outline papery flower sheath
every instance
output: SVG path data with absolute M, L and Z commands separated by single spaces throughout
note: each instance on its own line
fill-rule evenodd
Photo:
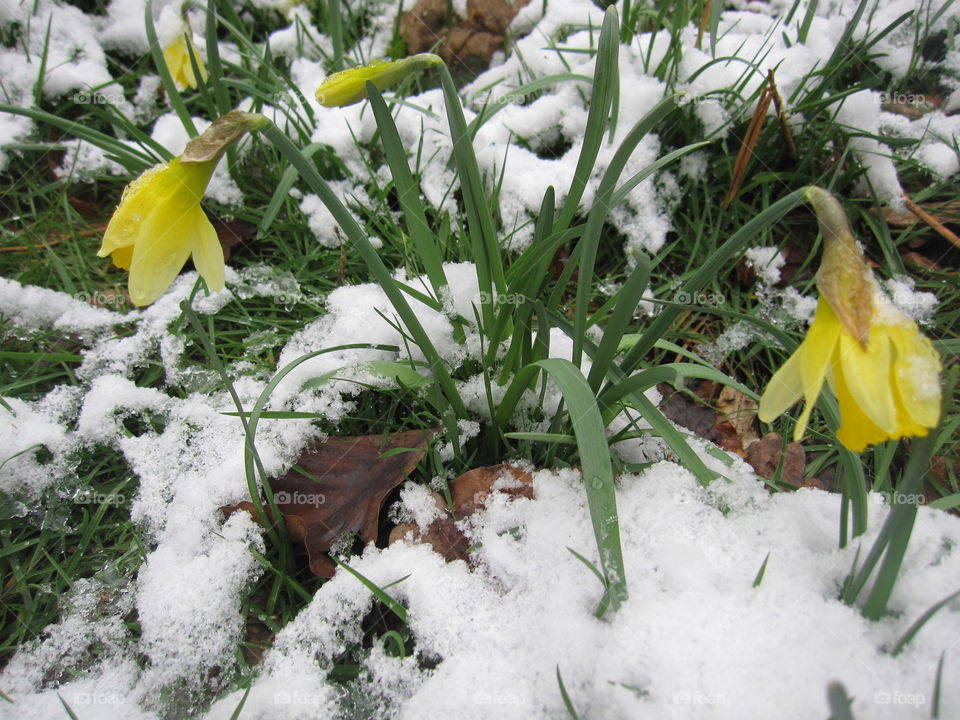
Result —
M 140 306 L 151 304 L 163 293 L 180 271 L 188 258 L 192 257 L 194 265 L 212 291 L 221 291 L 224 281 L 224 256 L 217 234 L 200 205 L 211 176 L 223 152 L 246 132 L 258 129 L 266 120 L 262 116 L 234 111 L 218 119 L 200 136 L 190 142 L 182 155 L 148 170 L 128 185 L 106 229 L 98 256 L 103 257 L 109 255 L 116 266 L 130 271 L 128 287 L 133 304 Z
M 941 401 L 940 358 L 932 343 L 920 332 L 915 322 L 898 309 L 878 286 L 850 232 L 841 205 L 828 192 L 812 187 L 806 196 L 816 209 L 824 237 L 824 256 L 817 278 L 821 293 L 815 317 L 802 344 L 772 378 L 760 401 L 759 420 L 769 423 L 803 397 L 806 404 L 795 426 L 794 439 L 801 439 L 825 379 L 838 399 L 842 423 L 836 436 L 845 447 L 858 453 L 871 444 L 907 436 L 923 436 L 939 422 Z
M 376 61 L 364 66 L 349 69 L 335 73 L 327 78 L 316 90 L 316 100 L 325 107 L 345 107 L 359 102 L 367 98 L 366 82 L 371 82 L 381 91 L 414 72 L 443 62 L 439 56 L 428 53 L 422 53 L 395 61 Z

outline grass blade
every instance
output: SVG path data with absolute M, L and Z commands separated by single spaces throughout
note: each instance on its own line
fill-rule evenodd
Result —
M 548 373 L 559 386 L 569 410 L 569 418 L 576 436 L 585 487 L 602 569 L 609 593 L 609 599 L 615 612 L 628 597 L 619 530 L 614 480 L 605 430 L 596 400 L 585 377 L 575 365 L 566 359 L 550 358 L 533 363 Z
M 402 211 L 404 222 L 435 293 L 440 298 L 440 288 L 448 284 L 442 265 L 442 257 L 427 222 L 418 187 L 409 169 L 406 152 L 391 114 L 379 91 L 372 83 L 368 83 L 367 88 L 369 101 L 377 123 L 381 141 L 390 169 L 393 182 Z

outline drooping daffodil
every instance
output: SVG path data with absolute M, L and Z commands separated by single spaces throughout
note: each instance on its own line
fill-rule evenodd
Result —
M 760 421 L 770 422 L 802 398 L 807 402 L 795 425 L 794 440 L 800 440 L 825 379 L 837 398 L 842 422 L 836 436 L 846 448 L 861 453 L 868 445 L 907 436 L 923 436 L 939 422 L 941 404 L 940 357 L 930 340 L 921 333 L 915 322 L 896 307 L 878 285 L 850 231 L 842 206 L 830 193 L 813 186 L 804 194 L 817 214 L 824 241 L 824 255 L 816 278 L 820 296 L 813 322 L 799 348 L 773 376 L 762 397 L 759 408 Z
M 163 60 L 177 89 L 196 88 L 198 84 L 191 59 L 192 54 L 203 82 L 207 80 L 208 72 L 201 56 L 192 38 L 192 32 L 185 16 L 175 17 L 173 8 L 168 6 L 160 16 L 158 32 L 163 43 Z
M 134 305 L 143 306 L 154 302 L 172 282 L 190 257 L 211 291 L 221 291 L 224 281 L 224 256 L 217 234 L 200 205 L 201 200 L 215 168 L 226 149 L 246 133 L 263 127 L 267 121 L 262 115 L 234 111 L 219 118 L 202 134 L 189 142 L 182 155 L 150 168 L 125 188 L 122 198 L 105 231 L 98 257 L 110 255 L 114 265 L 130 271 L 128 287 Z
M 345 107 L 359 102 L 367 98 L 366 82 L 372 82 L 378 90 L 383 90 L 415 72 L 444 62 L 439 56 L 429 53 L 422 53 L 395 61 L 376 61 L 367 65 L 337 72 L 325 79 L 316 91 L 316 100 L 325 107 Z

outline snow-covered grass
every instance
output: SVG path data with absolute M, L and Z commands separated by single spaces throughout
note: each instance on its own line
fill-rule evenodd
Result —
M 400 53 L 397 2 L 224 2 L 187 8 L 190 27 L 211 74 L 205 89 L 176 91 L 149 40 L 180 7 L 156 1 L 148 24 L 143 0 L 63 4 L 13 1 L 0 5 L 0 147 L 6 216 L 0 253 L 0 456 L 1 566 L 0 717 L 606 717 L 951 717 L 960 712 L 956 675 L 960 610 L 954 598 L 910 635 L 911 624 L 958 589 L 960 520 L 938 508 L 913 511 L 927 462 L 939 463 L 922 491 L 942 509 L 958 506 L 956 386 L 960 293 L 954 277 L 960 252 L 923 224 L 886 223 L 908 196 L 931 211 L 955 197 L 960 131 L 960 13 L 951 2 L 715 3 L 616 3 L 622 22 L 587 0 L 531 2 L 513 19 L 504 53 L 457 92 L 445 71 L 425 75 L 350 108 L 327 109 L 313 101 L 314 88 L 334 69 Z M 925 441 L 887 442 L 854 456 L 836 441 L 829 400 L 808 429 L 806 477 L 835 475 L 837 494 L 760 481 L 743 461 L 665 420 L 654 384 L 704 376 L 758 395 L 812 318 L 820 237 L 798 191 L 813 183 L 839 195 L 891 298 L 932 337 L 946 365 L 944 419 Z M 401 604 L 392 610 L 348 571 L 325 583 L 307 572 L 306 558 L 240 512 L 225 521 L 219 508 L 250 498 L 250 486 L 286 471 L 308 444 L 330 435 L 364 435 L 443 427 L 408 483 L 439 489 L 470 468 L 509 461 L 535 468 L 535 500 L 492 494 L 484 509 L 461 523 L 474 548 L 470 567 L 408 542 L 343 554 L 350 566 Z M 149 164 L 179 154 L 191 135 L 233 108 L 262 112 L 275 126 L 231 151 L 209 186 L 205 207 L 244 237 L 231 256 L 224 291 L 209 296 L 191 270 L 147 309 L 135 310 L 125 296 L 125 274 L 94 255 L 123 184 Z M 783 125 L 770 109 L 741 189 L 723 210 L 740 141 L 771 70 L 784 105 Z M 408 488 L 391 517 L 422 517 L 422 495 Z M 263 402 L 252 446 L 235 407 L 248 415 Z M 874 576 L 867 569 L 879 538 L 892 548 Z M 795 412 L 761 431 L 792 432 Z

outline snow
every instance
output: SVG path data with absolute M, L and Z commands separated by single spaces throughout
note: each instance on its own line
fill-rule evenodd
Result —
M 745 256 L 747 262 L 757 273 L 762 282 L 769 286 L 775 285 L 780 279 L 780 269 L 785 265 L 785 260 L 777 247 L 767 247 L 760 246 L 750 248 L 746 251 Z
M 826 717 L 826 684 L 842 681 L 860 718 L 929 717 L 937 662 L 955 663 L 960 603 L 946 605 L 896 659 L 887 652 L 915 619 L 954 590 L 960 571 L 960 519 L 922 507 L 887 618 L 871 623 L 836 598 L 858 551 L 866 553 L 889 509 L 876 503 L 867 536 L 837 550 L 838 496 L 812 490 L 772 495 L 739 460 L 691 438 L 699 457 L 722 478 L 703 489 L 657 438 L 643 437 L 617 443 L 620 459 L 649 469 L 620 477 L 617 497 L 630 598 L 616 614 L 598 621 L 599 581 L 567 548 L 599 563 L 581 477 L 572 469 L 538 470 L 533 500 L 492 493 L 483 510 L 459 523 L 474 547 L 471 564 L 445 562 L 428 547 L 405 541 L 352 558 L 351 566 L 405 604 L 416 655 L 399 658 L 380 640 L 358 655 L 362 673 L 348 690 L 328 676 L 345 649 L 360 647 L 373 596 L 353 575 L 339 570 L 279 633 L 251 680 L 243 717 L 566 718 L 557 682 L 558 669 L 581 718 Z M 70 337 L 77 384 L 57 386 L 36 400 L 5 397 L 0 407 L 0 513 L 55 527 L 71 504 L 98 502 L 96 491 L 77 476 L 82 458 L 105 448 L 123 458 L 130 476 L 121 490 L 145 557 L 137 572 L 108 567 L 75 583 L 52 624 L 15 654 L 0 674 L 0 686 L 17 704 L 0 703 L 1 717 L 62 718 L 61 696 L 83 718 L 231 717 L 243 695 L 229 674 L 244 636 L 248 597 L 264 570 L 254 554 L 265 551 L 262 530 L 243 512 L 224 520 L 219 508 L 248 498 L 243 427 L 220 377 L 177 330 L 198 275 L 186 272 L 153 306 L 127 314 L 89 304 L 89 298 L 0 278 L 0 313 L 18 339 L 53 330 Z M 590 83 L 567 79 L 525 98 L 517 90 L 534 78 L 562 72 L 590 78 L 602 12 L 591 0 L 528 3 L 512 21 L 513 46 L 462 90 L 468 124 L 489 101 L 510 100 L 478 129 L 474 146 L 487 192 L 498 189 L 496 213 L 507 252 L 527 248 L 544 193 L 551 185 L 564 203 L 579 159 L 591 100 Z M 174 155 L 182 151 L 189 134 L 161 99 L 157 74 L 142 74 L 137 88 L 116 73 L 147 52 L 143 0 L 112 0 L 99 17 L 51 0 L 0 2 L 0 26 L 19 27 L 19 40 L 0 49 L 4 104 L 108 102 Z M 284 308 L 309 301 L 322 311 L 292 336 L 261 328 L 246 339 L 249 352 L 272 349 L 278 371 L 308 354 L 355 342 L 398 348 L 338 350 L 302 362 L 274 389 L 266 409 L 316 413 L 332 428 L 353 411 L 364 386 L 388 383 L 368 370 L 368 361 L 405 359 L 405 333 L 381 288 L 371 283 L 340 287 L 322 298 L 306 297 L 294 274 L 260 266 L 227 270 L 225 291 L 192 299 L 193 311 L 215 320 L 249 298 L 269 298 Z M 694 47 L 696 27 L 679 29 L 684 45 L 675 80 L 684 106 L 705 137 L 722 138 L 754 111 L 752 99 L 772 68 L 796 133 L 807 122 L 790 108 L 791 97 L 833 51 L 857 2 L 819 3 L 806 42 L 798 41 L 806 2 L 785 22 L 791 2 L 734 2 L 722 15 L 715 54 Z M 329 72 L 330 39 L 312 25 L 308 7 L 283 0 L 254 0 L 288 25 L 270 33 L 269 43 L 316 117 L 314 126 L 286 92 L 263 112 L 336 156 L 342 175 L 330 187 L 348 206 L 370 208 L 391 178 L 368 150 L 377 128 L 367 103 L 340 109 L 320 108 L 311 92 Z M 939 67 L 949 98 L 914 121 L 883 110 L 884 93 L 862 89 L 828 106 L 850 133 L 844 140 L 882 202 L 900 203 L 899 167 L 913 162 L 938 182 L 953 179 L 960 168 L 954 147 L 960 134 L 960 51 L 949 50 Z M 626 260 L 663 251 L 683 183 L 714 182 L 711 146 L 638 184 L 607 219 Z M 457 221 L 462 216 L 442 93 L 435 88 L 394 105 L 395 122 L 426 203 Z M 656 70 L 669 48 L 669 32 L 642 33 L 620 49 L 621 91 L 614 141 L 604 141 L 580 203 L 585 216 L 621 140 L 669 89 Z M 408 299 L 441 358 L 453 369 L 481 363 L 482 339 L 474 321 L 481 291 L 472 263 L 448 263 L 441 309 Z M 775 289 L 784 261 L 777 247 L 757 245 L 745 253 L 758 275 L 758 317 L 786 329 L 810 322 L 817 299 L 794 288 Z M 257 428 L 257 449 L 267 474 L 282 473 L 321 432 L 309 419 L 264 419 Z M 126 172 L 99 148 L 67 136 L 59 177 L 66 183 Z M 365 39 L 351 49 L 353 61 L 385 56 L 393 31 L 395 2 L 368 0 Z M 488 394 L 503 396 L 478 373 L 456 382 L 471 418 L 457 421 L 460 445 L 479 435 L 489 416 Z M 895 80 L 904 77 L 916 28 L 910 21 L 877 42 L 875 62 Z M 893 305 L 918 322 L 929 321 L 938 301 L 904 276 L 883 283 Z M 340 245 L 329 211 L 299 181 L 290 191 L 320 245 Z M 542 400 L 532 390 L 520 401 L 516 426 L 546 432 L 561 398 L 551 381 Z M 392 516 L 425 526 L 442 511 L 426 487 L 407 483 Z M 244 409 L 257 402 L 271 377 L 243 357 L 225 370 Z M 44 137 L 27 117 L 0 113 L 0 170 L 9 166 L 12 146 Z M 715 363 L 757 338 L 756 326 L 734 322 L 702 353 Z M 674 148 L 650 132 L 630 156 L 620 184 Z M 915 4 L 898 0 L 873 7 L 854 35 L 876 34 Z M 222 162 L 206 196 L 227 207 L 241 207 L 245 198 Z M 180 3 L 155 2 L 160 42 L 180 31 Z M 454 475 L 454 438 L 438 437 L 434 449 L 439 483 Z M 942 683 L 941 717 L 960 715 L 960 686 Z M 572 341 L 553 327 L 549 356 L 570 358 Z M 188 16 L 198 49 L 205 54 L 202 8 Z M 624 413 L 607 429 L 646 428 L 644 419 Z M 242 62 L 239 48 L 224 40 L 219 48 L 227 64 Z M 151 388 L 136 385 L 145 367 L 161 370 Z M 426 280 L 397 271 L 397 279 L 426 291 Z M 303 383 L 332 371 L 337 378 L 305 391 Z M 45 76 L 37 83 L 48 25 L 50 38 Z M 944 30 L 957 16 L 944 13 L 931 30 Z M 891 150 L 883 138 L 916 139 Z M 769 554 L 764 581 L 754 588 L 757 571 Z M 141 632 L 132 638 L 126 624 L 135 615 Z M 300 128 L 283 111 L 303 114 Z
M 817 490 L 772 496 L 746 475 L 704 491 L 684 469 L 662 462 L 639 476 L 623 476 L 618 497 L 622 532 L 630 599 L 610 620 L 598 620 L 592 615 L 602 591 L 595 577 L 566 548 L 571 548 L 597 563 L 590 520 L 582 502 L 583 484 L 575 471 L 535 473 L 535 501 L 492 494 L 485 511 L 463 524 L 476 547 L 473 572 L 463 562 L 445 563 L 427 547 L 401 542 L 383 550 L 371 548 L 351 566 L 381 587 L 391 584 L 390 593 L 405 605 L 419 658 L 441 660 L 435 670 L 420 670 L 416 658 L 395 658 L 376 647 L 365 655 L 360 684 L 369 715 L 411 718 L 561 717 L 565 713 L 555 675 L 558 667 L 578 713 L 586 717 L 735 718 L 765 716 L 773 707 L 785 719 L 824 716 L 826 684 L 840 680 L 854 698 L 855 716 L 877 718 L 927 717 L 937 663 L 957 623 L 957 609 L 944 608 L 898 659 L 882 654 L 923 610 L 953 591 L 948 568 L 960 568 L 955 548 L 960 530 L 956 518 L 925 509 L 892 602 L 901 615 L 873 624 L 835 599 L 860 543 L 838 551 L 835 546 L 837 511 L 836 499 Z M 244 707 L 253 719 L 271 717 L 299 695 L 302 717 L 335 717 L 337 704 L 326 685 L 303 681 L 302 673 L 323 674 L 350 640 L 373 598 L 353 576 L 342 572 L 322 588 L 297 619 L 280 632 Z M 239 690 L 216 705 L 208 717 L 226 717 L 242 696 Z M 960 690 L 943 684 L 941 712 L 960 701 Z M 756 573 L 769 553 L 764 580 L 753 588 Z M 887 509 L 877 504 L 876 529 Z

